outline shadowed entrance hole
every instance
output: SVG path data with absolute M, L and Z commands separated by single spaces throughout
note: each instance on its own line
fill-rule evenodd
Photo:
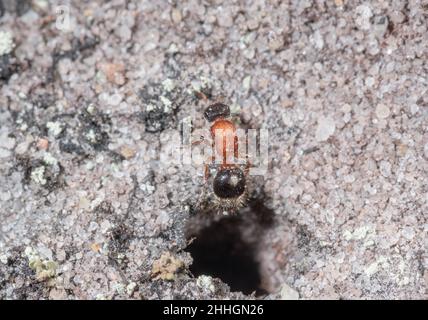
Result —
M 248 208 L 243 209 L 237 214 L 232 216 L 222 217 L 205 224 L 195 232 L 189 232 L 188 238 L 191 242 L 186 249 L 191 255 L 194 263 L 190 266 L 190 270 L 194 276 L 207 275 L 220 279 L 230 286 L 231 291 L 239 291 L 245 294 L 250 294 L 255 292 L 256 296 L 267 294 L 266 290 L 263 287 L 263 277 L 258 259 L 258 254 L 259 250 L 264 250 L 259 245 L 265 231 L 272 225 L 274 213 L 263 205 L 262 200 L 254 201 Z M 204 211 L 197 214 L 206 214 Z

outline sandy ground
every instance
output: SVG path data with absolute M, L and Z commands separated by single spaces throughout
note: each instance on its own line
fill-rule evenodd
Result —
M 0 299 L 169 299 L 173 298 L 360 299 L 426 299 L 428 282 L 428 94 L 428 1 L 349 1 L 345 0 L 245 1 L 122 1 L 18 1 L 0 0 L 0 250 Z M 207 127 L 202 114 L 208 102 L 201 98 L 201 92 L 211 101 L 221 101 L 230 105 L 241 127 L 269 130 L 269 170 L 264 176 L 248 178 L 249 204 L 236 215 L 225 216 L 204 210 L 197 204 L 204 189 L 209 194 L 211 184 L 203 185 L 200 168 L 164 161 L 162 156 L 177 145 L 183 123 L 191 119 L 195 129 Z

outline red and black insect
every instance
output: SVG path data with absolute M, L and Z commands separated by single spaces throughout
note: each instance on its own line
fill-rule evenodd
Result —
M 212 181 L 212 190 L 214 202 L 214 206 L 224 211 L 235 211 L 245 205 L 247 194 L 247 176 L 248 168 L 229 160 L 231 156 L 237 159 L 239 155 L 237 129 L 231 118 L 230 107 L 222 103 L 215 103 L 207 107 L 203 115 L 210 124 L 211 146 L 214 153 L 210 164 L 205 164 L 205 179 L 207 182 L 210 177 L 210 172 L 209 168 L 214 166 L 216 173 Z

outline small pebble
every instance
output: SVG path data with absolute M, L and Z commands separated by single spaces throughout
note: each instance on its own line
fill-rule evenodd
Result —
M 376 106 L 376 115 L 379 119 L 383 119 L 387 118 L 390 114 L 390 111 L 387 105 L 381 103 Z
M 37 148 L 41 150 L 47 150 L 49 146 L 49 142 L 48 140 L 44 138 L 40 138 L 37 142 Z
M 136 153 L 136 150 L 128 146 L 122 146 L 120 149 L 120 153 L 126 160 L 130 159 L 134 157 Z
M 181 11 L 175 8 L 172 10 L 171 17 L 172 21 L 176 24 L 180 23 L 182 19 L 182 16 Z
M 299 298 L 299 294 L 297 291 L 286 284 L 283 284 L 283 285 L 280 292 L 280 296 L 281 300 L 298 300 Z
M 251 82 L 251 76 L 246 76 L 243 81 L 242 86 L 243 84 L 243 89 L 246 90 L 248 90 L 250 88 Z
M 259 26 L 259 21 L 256 19 L 252 19 L 248 21 L 247 22 L 247 28 L 250 30 L 254 30 L 258 28 Z
M 321 142 L 322 141 L 326 141 L 330 136 L 334 134 L 335 130 L 335 123 L 333 119 L 329 117 L 321 117 L 318 121 L 318 125 L 316 129 L 315 136 L 316 140 Z

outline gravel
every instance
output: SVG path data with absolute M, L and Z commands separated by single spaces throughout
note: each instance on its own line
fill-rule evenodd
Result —
M 58 12 L 59 1 L 0 1 L 0 26 L 0 299 L 254 299 L 427 299 L 428 275 L 428 113 L 427 80 L 428 62 L 427 1 L 268 1 L 251 0 L 245 1 L 71 1 Z M 264 176 L 249 179 L 249 206 L 233 217 L 203 211 L 198 204 L 211 189 L 202 182 L 203 168 L 164 160 L 164 156 L 177 151 L 180 141 L 182 124 L 192 120 L 194 130 L 207 128 L 202 113 L 210 101 L 228 103 L 242 127 L 269 129 L 269 169 Z

